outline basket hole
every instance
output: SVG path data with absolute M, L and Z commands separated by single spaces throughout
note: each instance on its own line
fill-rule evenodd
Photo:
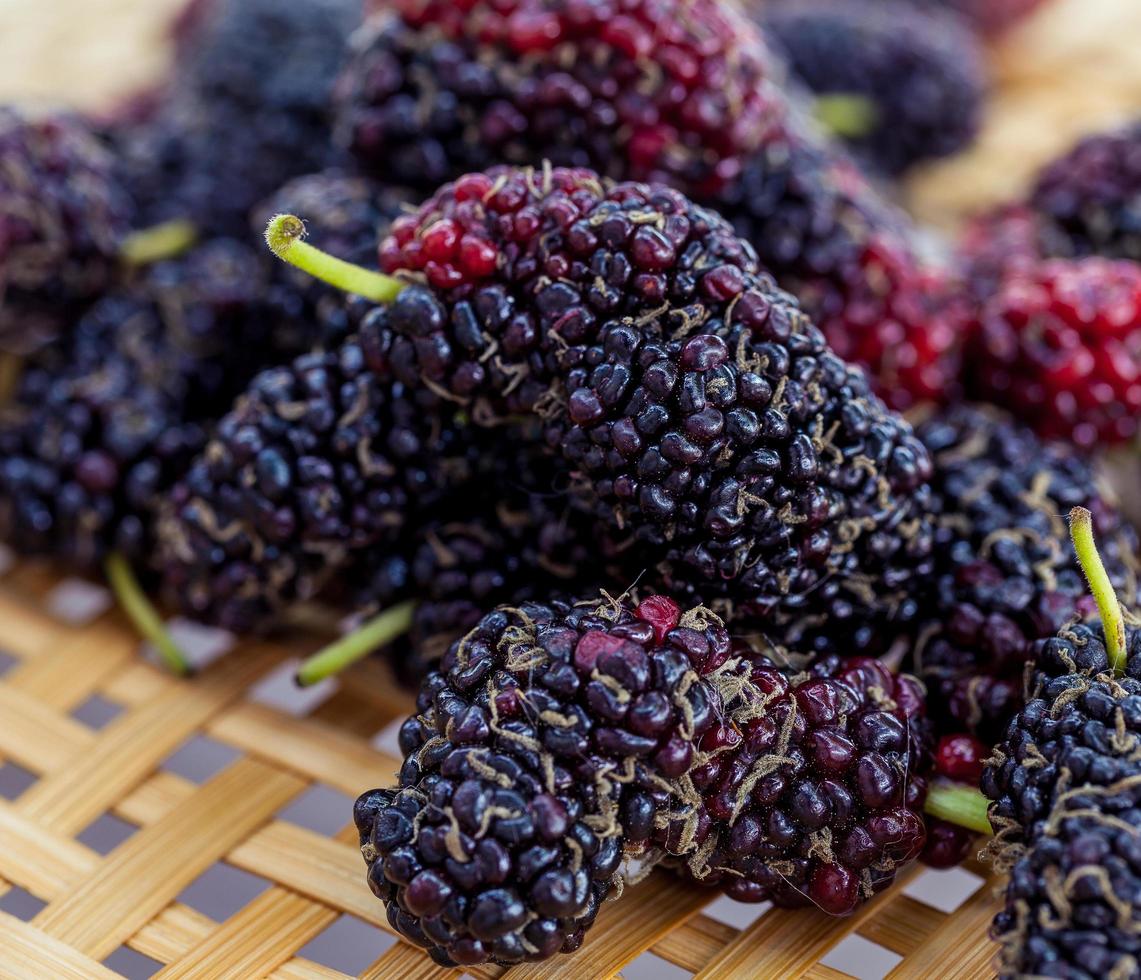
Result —
M 326 836 L 332 836 L 351 822 L 353 801 L 348 795 L 323 784 L 315 784 L 289 802 L 276 816 L 282 820 Z
M 647 951 L 622 968 L 621 975 L 624 980 L 688 980 L 692 977 L 691 973 Z
M 183 890 L 178 900 L 216 921 L 223 922 L 239 911 L 270 887 L 270 881 L 222 862 L 218 862 L 208 868 Z
M 9 672 L 20 660 L 16 657 L 0 649 L 0 677 Z
M 233 649 L 236 643 L 234 635 L 224 630 L 199 623 L 180 617 L 173 617 L 165 623 L 168 633 L 179 647 L 194 670 L 201 671 Z M 158 654 L 150 644 L 145 644 L 143 648 L 144 655 L 153 662 L 159 663 Z
M 320 965 L 355 976 L 362 972 L 375 960 L 398 941 L 395 936 L 350 915 L 343 915 L 298 951 L 297 956 L 315 961 Z
M 399 759 L 404 758 L 399 743 L 399 732 L 406 719 L 402 717 L 395 718 L 370 739 L 370 745 L 375 749 Z
M 772 906 L 770 902 L 754 903 L 748 903 L 737 901 L 725 895 L 721 895 L 703 908 L 704 913 L 717 921 L 740 930 L 746 929 L 763 916 Z
M 36 782 L 36 776 L 31 772 L 11 762 L 0 762 L 0 797 L 10 800 L 15 800 L 25 791 Z
M 94 694 L 71 712 L 73 718 L 93 729 L 100 730 L 104 728 L 124 711 L 123 706 L 98 694 Z
M 84 626 L 94 621 L 111 607 L 114 601 L 111 592 L 106 588 L 85 579 L 74 577 L 66 577 L 47 593 L 44 602 L 47 611 L 54 619 L 71 626 Z
M 196 783 L 203 783 L 235 761 L 241 755 L 237 749 L 204 735 L 193 736 L 166 759 L 159 767 L 163 770 L 181 776 Z
M 138 827 L 109 813 L 104 813 L 89 825 L 77 836 L 77 840 L 81 843 L 102 855 L 108 854 L 133 835 Z
M 23 921 L 31 921 L 47 904 L 21 888 L 13 886 L 0 899 L 0 910 Z
M 128 980 L 146 980 L 162 969 L 163 964 L 125 946 L 121 946 L 103 961 L 103 965 Z
M 300 663 L 299 658 L 292 658 L 275 668 L 250 689 L 249 696 L 251 701 L 268 706 L 295 717 L 304 717 L 334 694 L 340 683 L 334 678 L 328 678 L 308 688 L 298 686 L 294 678 Z
M 844 973 L 859 980 L 881 980 L 902 961 L 903 957 L 858 935 L 853 934 L 845 937 L 822 958 L 821 964 Z
M 962 868 L 957 867 L 944 870 L 928 869 L 906 885 L 903 891 L 905 895 L 948 914 L 953 913 L 985 883 L 982 878 Z

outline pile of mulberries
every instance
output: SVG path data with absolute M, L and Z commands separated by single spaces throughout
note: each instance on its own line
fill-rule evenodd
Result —
M 894 176 L 919 161 L 954 154 L 972 141 L 979 124 L 986 82 L 982 51 L 976 37 L 954 17 L 938 10 L 916 10 L 905 0 L 784 0 L 761 7 L 762 26 L 788 60 L 794 74 L 817 96 L 817 116 L 875 169 Z
M 38 347 L 69 328 L 88 303 L 109 289 L 115 279 L 119 247 L 132 219 L 130 198 L 118 181 L 113 158 L 81 118 L 62 115 L 29 117 L 10 107 L 0 105 L 0 350 L 22 354 Z
M 894 587 L 929 559 L 929 459 L 907 425 L 870 394 L 865 374 L 831 353 L 819 331 L 758 267 L 753 251 L 724 221 L 669 189 L 638 184 L 605 185 L 590 171 L 499 168 L 448 184 L 412 216 L 399 219 L 380 249 L 384 271 L 424 279 L 434 288 L 408 287 L 384 313 L 396 334 L 389 357 L 400 381 L 445 393 L 481 421 L 531 412 L 543 419 L 547 443 L 578 478 L 573 491 L 603 518 L 661 557 L 660 571 L 677 590 L 692 585 L 698 597 L 724 599 L 740 612 L 767 618 L 825 612 L 841 593 L 846 605 L 881 602 L 880 586 Z
M 493 611 L 452 648 L 421 689 L 417 714 L 401 728 L 402 766 L 399 789 L 365 792 L 354 809 L 371 888 L 387 905 L 390 924 L 446 966 L 539 959 L 578 948 L 602 901 L 638 863 L 644 871 L 666 856 L 703 881 L 729 880 L 732 895 L 796 905 L 812 902 L 841 915 L 892 879 L 894 867 L 922 849 L 923 748 L 920 688 L 868 660 L 821 662 L 809 675 L 784 672 L 762 657 L 739 656 L 721 622 L 700 607 L 683 614 L 672 600 L 652 595 L 632 609 L 618 600 L 520 605 Z
M 203 0 L 181 26 L 177 61 L 165 91 L 161 93 L 147 118 L 116 127 L 112 135 L 124 179 L 139 203 L 144 225 L 174 219 L 190 219 L 211 234 L 246 235 L 248 211 L 291 178 L 324 169 L 338 160 L 328 135 L 331 92 L 352 32 L 360 23 L 361 0 L 309 0 L 303 3 L 282 3 L 277 0 Z
M 1096 474 L 1087 459 L 1065 444 L 1044 442 L 1000 413 L 975 407 L 961 407 L 930 419 L 916 430 L 934 460 L 938 517 L 935 543 L 936 567 L 932 593 L 919 620 L 913 667 L 932 693 L 932 712 L 944 732 L 970 731 L 993 744 L 1021 703 L 1023 672 L 1037 642 L 1050 637 L 1076 616 L 1091 616 L 1097 611 L 1067 542 L 1064 514 L 1077 505 L 1093 511 L 1104 560 L 1114 585 L 1125 596 L 1137 596 L 1137 536 L 1099 489 Z

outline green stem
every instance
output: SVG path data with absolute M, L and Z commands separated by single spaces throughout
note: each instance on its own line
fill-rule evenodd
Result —
M 316 278 L 338 289 L 380 303 L 390 303 L 406 285 L 401 281 L 332 256 L 303 241 L 306 231 L 304 222 L 294 215 L 280 214 L 269 220 L 265 234 L 266 244 L 277 257 Z
M 129 564 L 121 554 L 115 553 L 106 558 L 105 566 L 107 577 L 121 607 L 143 637 L 150 641 L 162 659 L 175 674 L 185 676 L 191 673 L 190 665 L 183 652 L 174 641 L 158 613 L 141 588 Z
M 982 834 L 991 835 L 993 832 L 987 816 L 989 801 L 978 789 L 970 786 L 943 781 L 936 781 L 931 784 L 927 796 L 924 809 L 930 815 Z
M 356 662 L 410 630 L 416 603 L 410 600 L 387 609 L 354 632 L 343 637 L 305 660 L 300 667 L 296 676 L 297 683 L 302 686 L 311 686 L 326 678 L 340 673 Z
M 125 238 L 120 246 L 120 255 L 127 264 L 137 267 L 176 257 L 193 246 L 197 238 L 197 230 L 189 220 L 177 219 L 134 232 Z
M 868 97 L 851 93 L 821 93 L 813 99 L 813 112 L 817 119 L 828 129 L 837 136 L 849 138 L 859 138 L 865 136 L 872 131 L 878 121 L 878 111 L 874 102 Z
M 1097 604 L 1104 631 L 1110 667 L 1119 675 L 1123 673 L 1126 666 L 1126 639 L 1124 617 L 1114 589 L 1094 542 L 1092 515 L 1090 511 L 1081 507 L 1074 507 L 1069 516 L 1071 535 L 1079 563 L 1086 577 Z

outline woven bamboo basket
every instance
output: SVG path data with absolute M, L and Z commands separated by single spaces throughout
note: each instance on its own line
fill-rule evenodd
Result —
M 176 680 L 140 654 L 140 640 L 100 589 L 40 565 L 10 563 L 0 576 L 0 978 L 220 977 L 325 980 L 350 976 L 426 980 L 456 975 L 396 938 L 366 884 L 347 805 L 360 790 L 391 782 L 399 764 L 390 735 L 412 706 L 379 664 L 364 664 L 302 700 L 282 696 L 295 659 L 317 648 L 322 637 L 300 633 L 281 643 L 241 642 L 188 681 Z M 471 968 L 466 975 L 476 977 L 763 978 L 991 977 L 994 948 L 986 935 L 999 883 L 976 861 L 960 869 L 937 873 L 915 865 L 851 919 L 740 905 L 657 872 L 607 906 L 580 953 L 533 966 Z M 994 52 L 1000 86 L 982 137 L 971 153 L 917 175 L 906 192 L 917 212 L 949 224 L 969 208 L 1014 192 L 1035 166 L 1081 132 L 1116 120 L 1141 107 L 1141 8 L 1132 0 L 1059 0 Z M 29 7 L 0 0 L 0 97 L 65 99 L 89 106 L 162 70 L 161 26 L 180 0 L 60 0 Z M 215 878 L 211 901 L 202 901 L 201 882 Z

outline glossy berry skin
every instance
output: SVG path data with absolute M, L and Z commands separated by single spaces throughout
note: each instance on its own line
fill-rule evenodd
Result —
M 963 733 L 942 736 L 938 742 L 934 755 L 934 769 L 937 774 L 958 782 L 977 784 L 983 773 L 984 761 L 989 752 L 988 747 L 977 738 Z
M 1066 438 L 1086 450 L 1133 440 L 1141 426 L 1141 265 L 1092 257 L 1079 261 L 1050 260 L 1025 271 L 1012 273 L 982 307 L 968 358 L 968 389 L 974 397 L 1003 405 L 1047 438 Z
M 373 321 L 374 333 L 355 335 L 328 352 L 313 352 L 259 374 L 215 428 L 212 439 L 171 493 L 160 527 L 159 567 L 170 599 L 195 617 L 238 631 L 266 628 L 285 605 L 316 596 L 336 573 L 365 550 L 392 544 L 421 507 L 425 512 L 450 489 L 468 482 L 482 450 L 429 392 L 410 392 L 386 374 L 382 317 Z
M 354 53 L 338 87 L 338 135 L 363 167 L 383 180 L 429 189 L 468 171 L 485 169 L 493 164 L 586 166 L 612 178 L 663 181 L 692 192 L 719 184 L 739 169 L 742 155 L 751 151 L 784 111 L 783 98 L 770 80 L 769 56 L 754 29 L 730 7 L 708 0 L 625 0 L 479 0 L 458 4 L 445 0 L 402 0 L 382 6 L 368 27 L 354 39 Z
M 926 519 L 928 459 L 907 425 L 870 394 L 864 374 L 832 354 L 818 330 L 757 266 L 754 252 L 722 221 L 673 190 L 638 184 L 606 185 L 588 171 L 554 169 L 548 172 L 504 168 L 464 177 L 441 190 L 416 214 L 397 221 L 381 248 L 382 267 L 391 274 L 427 279 L 434 289 L 407 289 L 392 306 L 394 369 L 403 382 L 446 390 L 480 422 L 529 413 L 543 419 L 547 446 L 573 471 L 575 494 L 618 531 L 628 531 L 673 589 L 731 603 L 736 611 L 760 617 L 809 616 L 813 601 L 831 602 L 849 573 L 862 573 L 874 591 L 891 569 L 920 567 L 929 557 Z M 471 265 L 468 249 L 488 249 L 496 266 Z
M 763 708 L 748 718 L 748 701 L 733 720 L 733 728 L 705 736 L 703 747 L 726 741 L 733 750 L 694 769 L 689 775 L 702 800 L 692 811 L 675 815 L 657 840 L 671 852 L 695 849 L 682 865 L 685 873 L 708 884 L 717 884 L 738 901 L 772 901 L 787 908 L 811 904 L 832 915 L 849 915 L 859 904 L 891 883 L 898 868 L 917 857 L 926 841 L 922 807 L 927 785 L 925 777 L 930 746 L 922 690 L 913 678 L 894 675 L 872 658 L 824 657 L 797 675 L 780 670 L 764 657 L 752 656 L 751 680 Z
M 714 727 L 722 705 L 718 689 L 701 675 L 728 660 L 731 642 L 718 621 L 672 607 L 670 630 L 618 602 L 531 603 L 490 613 L 444 657 L 440 671 L 429 676 L 419 694 L 418 713 L 401 728 L 401 745 L 406 757 L 397 790 L 372 790 L 357 800 L 355 815 L 372 890 L 387 904 L 391 925 L 445 965 L 534 960 L 577 949 L 603 901 L 620 880 L 624 854 L 648 852 L 656 812 L 668 797 L 685 791 L 678 779 L 704 754 L 697 742 Z
M 896 175 L 920 160 L 951 155 L 972 141 L 979 124 L 987 80 L 981 47 L 975 35 L 955 18 L 940 11 L 918 11 L 906 0 L 781 0 L 763 7 L 761 23 L 778 51 L 786 56 L 794 75 L 824 100 L 839 95 L 862 100 L 870 119 L 850 121 L 850 130 L 841 121 L 835 130 L 856 155 L 880 172 Z
M 116 275 L 119 242 L 128 230 L 133 213 L 128 195 L 117 179 L 112 156 L 80 118 L 60 115 L 28 118 L 13 108 L 0 105 L 0 349 L 20 354 L 32 351 L 70 327 L 86 305 L 110 287 Z
M 114 136 L 126 181 L 139 199 L 145 224 L 179 217 L 193 221 L 210 234 L 246 235 L 249 210 L 290 179 L 335 165 L 337 155 L 331 150 L 329 103 L 334 82 L 347 49 L 348 37 L 360 22 L 361 0 L 309 0 L 303 3 L 282 3 L 277 0 L 198 0 L 179 28 L 178 55 L 169 85 L 144 123 L 122 127 Z
M 927 866 L 938 869 L 945 869 L 958 866 L 964 862 L 975 848 L 975 834 L 967 829 L 934 817 L 925 817 L 927 838 L 919 860 Z
M 28 361 L 12 401 L 0 411 L 0 537 L 21 553 L 60 558 L 87 568 L 96 567 L 112 547 L 141 562 L 152 558 L 153 528 L 160 501 L 206 441 L 208 427 L 267 359 L 289 354 L 286 325 L 272 318 L 264 301 L 265 280 L 257 253 L 240 242 L 220 238 L 200 246 L 182 258 L 157 264 L 128 289 L 110 294 L 77 320 L 64 343 L 41 350 Z
M 1136 896 L 1141 885 L 1141 799 L 1135 787 L 1108 798 L 1098 793 L 1079 793 L 1056 809 L 1048 823 L 1011 867 L 1003 911 L 996 915 L 990 935 L 1003 946 L 999 955 L 999 975 L 1005 980 L 1028 976 L 1066 977 L 1075 980 L 1136 976 L 1141 962 L 1141 917 Z
M 919 619 L 912 668 L 931 690 L 932 713 L 942 734 L 968 732 L 993 745 L 1021 704 L 1023 670 L 1037 642 L 1049 638 L 1074 617 L 1089 617 L 1097 611 L 1073 557 L 1063 516 L 1075 505 L 1092 510 L 1099 547 L 1113 583 L 1128 599 L 1127 588 L 1136 589 L 1137 537 L 1109 499 L 1100 495 L 1091 463 L 1065 443 L 1046 443 L 995 410 L 964 406 L 931 418 L 916 430 L 936 464 L 933 485 L 941 515 L 936 533 L 936 574 L 923 603 L 929 614 Z

